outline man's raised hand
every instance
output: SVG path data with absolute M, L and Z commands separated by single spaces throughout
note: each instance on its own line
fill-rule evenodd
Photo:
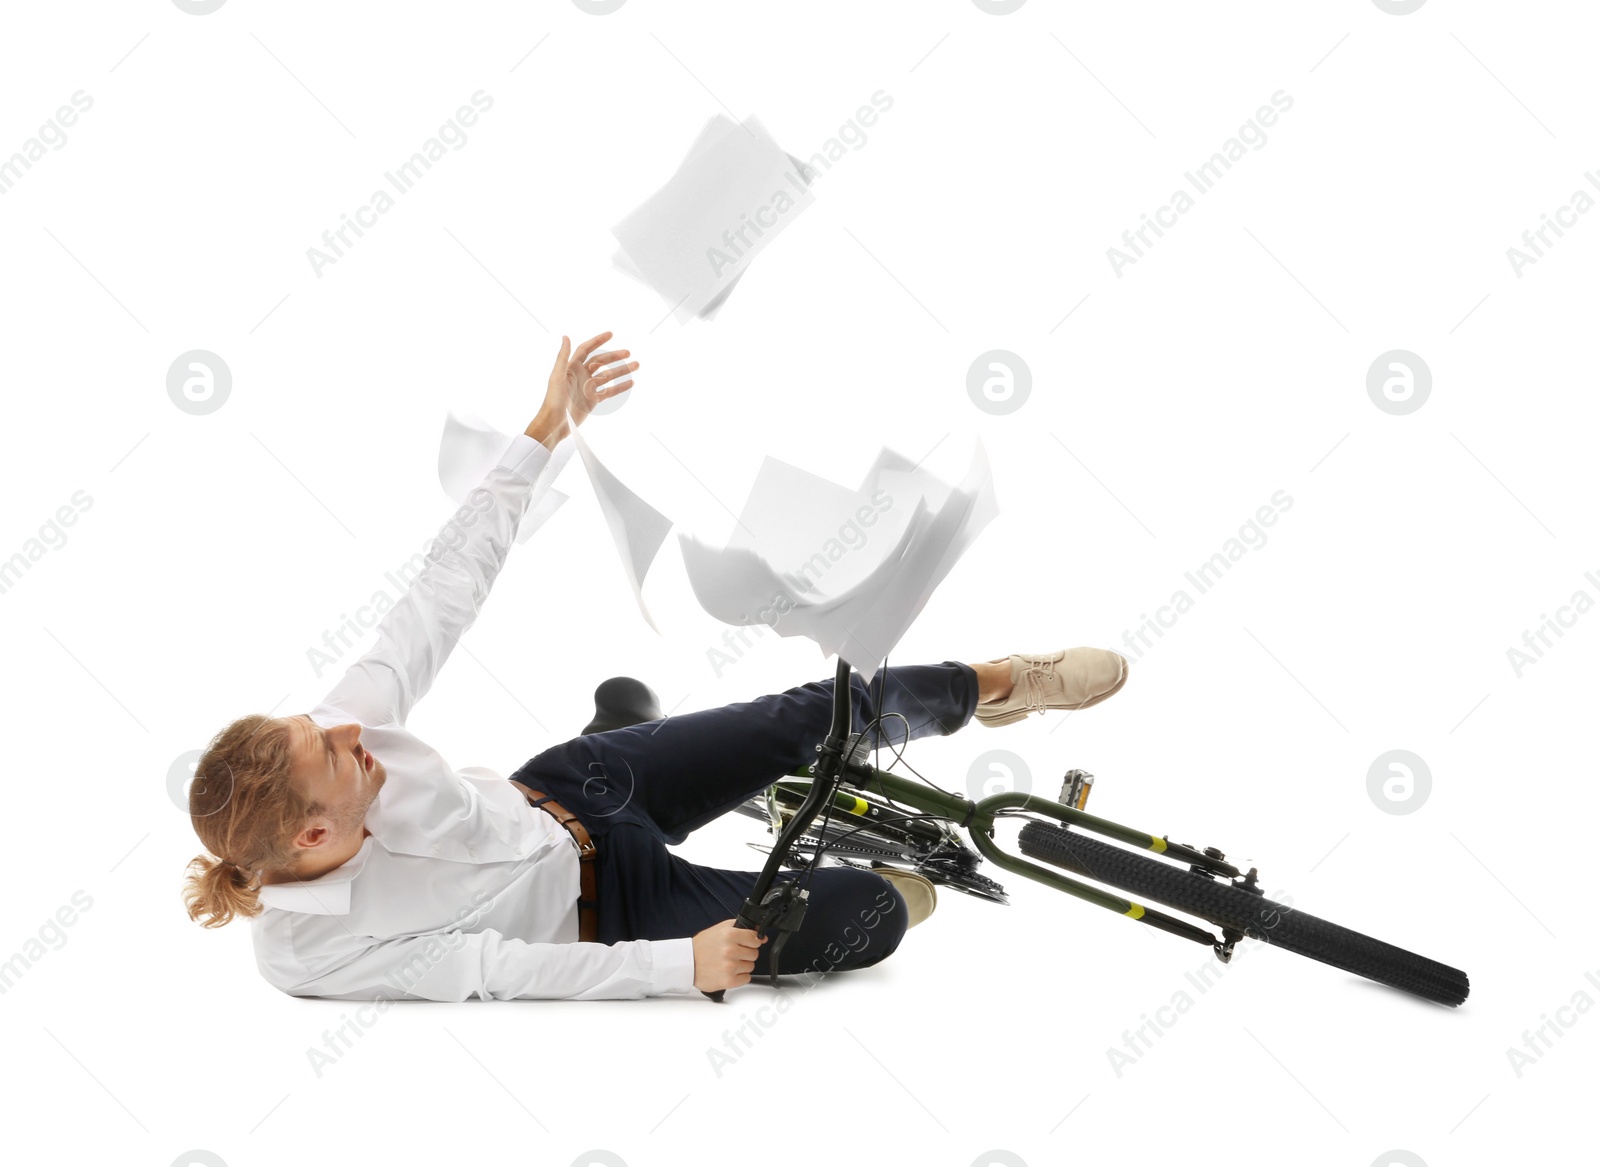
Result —
M 630 389 L 634 383 L 632 379 L 615 380 L 638 369 L 639 361 L 626 362 L 631 350 L 619 349 L 596 353 L 596 349 L 614 334 L 606 331 L 581 343 L 574 352 L 569 338 L 564 336 L 549 378 L 546 396 L 537 416 L 525 432 L 551 447 L 568 435 L 572 428 L 582 424 L 598 404 Z
M 613 336 L 608 330 L 583 343 L 566 366 L 566 381 L 568 392 L 568 412 L 573 426 L 581 425 L 600 401 L 608 400 L 631 388 L 634 383 L 632 378 L 612 384 L 616 378 L 628 375 L 639 368 L 640 361 L 626 362 L 632 351 L 625 349 L 617 349 L 595 354 L 593 350 Z

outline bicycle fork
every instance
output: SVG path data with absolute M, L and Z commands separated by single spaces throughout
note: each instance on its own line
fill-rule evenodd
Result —
M 1144 924 L 1210 948 L 1226 964 L 1244 933 L 1222 926 L 1222 938 L 1198 926 L 1005 851 L 992 839 L 997 812 L 1015 808 L 1042 814 L 1067 826 L 1078 828 L 1188 863 L 1192 871 L 1214 878 L 1243 881 L 1237 885 L 1260 896 L 1254 867 L 1244 875 L 1215 846 L 1200 850 L 1095 816 L 1083 811 L 1094 777 L 1081 769 L 1067 772 L 1060 802 L 1020 792 L 1001 792 L 975 802 L 861 763 L 847 762 L 844 767 L 851 783 L 879 791 L 887 797 L 948 816 L 966 830 L 980 854 L 1001 869 L 1018 874 Z

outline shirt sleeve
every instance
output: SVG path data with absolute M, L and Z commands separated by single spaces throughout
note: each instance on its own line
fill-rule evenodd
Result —
M 693 938 L 621 941 L 610 945 L 590 942 L 534 943 L 507 937 L 492 929 L 473 933 L 458 931 L 379 942 L 332 970 L 290 987 L 278 986 L 292 995 L 354 1000 L 417 999 L 458 1002 L 474 997 L 485 999 L 631 999 L 693 989 Z
M 375 646 L 350 666 L 321 703 L 369 725 L 404 724 L 414 704 L 425 695 L 458 640 L 471 626 L 501 568 L 522 519 L 533 500 L 534 485 L 548 465 L 559 471 L 576 448 L 570 435 L 551 450 L 525 434 L 518 434 L 467 500 L 444 524 L 425 557 L 425 566 L 400 599 L 379 621 Z M 555 475 L 547 474 L 541 495 Z

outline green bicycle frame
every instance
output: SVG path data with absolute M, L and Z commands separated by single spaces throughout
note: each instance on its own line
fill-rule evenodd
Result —
M 929 815 L 948 818 L 966 829 L 978 851 L 996 866 L 1159 929 L 1214 947 L 1223 944 L 1210 932 L 1002 849 L 993 839 L 996 812 L 1016 807 L 1141 849 L 1165 855 L 1230 879 L 1240 877 L 1238 869 L 1212 856 L 1182 844 L 1119 824 L 1053 800 L 1017 792 L 1001 792 L 975 802 L 934 788 L 922 782 L 861 763 L 848 763 L 832 802 L 837 811 L 860 816 L 867 806 L 850 788 L 869 790 Z M 793 776 L 814 778 L 809 766 L 792 771 Z

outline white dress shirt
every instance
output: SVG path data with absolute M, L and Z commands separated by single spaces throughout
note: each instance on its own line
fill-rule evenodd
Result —
M 481 510 L 469 503 L 453 514 L 430 550 L 428 564 L 378 625 L 376 646 L 354 663 L 309 717 L 321 727 L 360 722 L 363 744 L 385 767 L 388 775 L 364 821 L 370 835 L 349 862 L 313 880 L 261 886 L 262 913 L 251 921 L 258 968 L 268 982 L 288 994 L 349 1000 L 566 998 L 585 999 L 636 998 L 693 988 L 692 938 L 605 944 L 578 941 L 579 858 L 576 841 L 549 813 L 530 807 L 518 789 L 494 771 L 476 767 L 458 770 L 404 727 L 413 705 L 427 692 L 460 636 L 471 626 L 506 558 L 525 511 L 574 450 L 571 436 L 552 450 L 520 433 L 482 481 L 491 501 Z

